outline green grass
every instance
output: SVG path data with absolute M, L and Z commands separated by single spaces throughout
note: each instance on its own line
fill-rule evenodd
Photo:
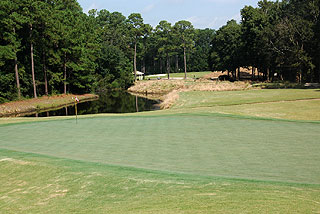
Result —
M 268 118 L 272 118 L 296 120 L 313 120 L 320 121 L 320 90 L 316 89 L 267 89 L 265 90 L 231 91 L 211 92 L 206 91 L 202 92 L 197 91 L 180 93 L 179 101 L 173 106 L 173 109 L 179 111 L 182 109 L 186 112 L 203 112 L 212 113 L 233 114 L 245 116 L 250 116 Z
M 319 109 L 319 100 L 307 100 L 320 97 L 320 92 L 316 90 L 293 90 L 274 90 L 230 92 L 189 92 L 181 94 L 181 99 L 173 109 L 164 111 L 137 113 L 139 114 L 81 116 L 76 124 L 73 117 L 60 117 L 49 119 L 0 119 L 0 134 L 0 213 L 320 213 L 320 122 L 272 119 L 276 113 L 286 112 L 289 118 L 283 117 L 278 118 L 293 119 L 292 115 L 303 115 L 303 120 L 313 120 Z
M 200 78 L 206 75 L 211 73 L 210 71 L 206 71 L 204 72 L 187 72 L 187 78 Z M 170 78 L 184 78 L 185 74 L 186 73 L 180 72 L 182 73 L 170 73 Z M 162 79 L 167 79 L 167 76 L 163 77 L 160 78 Z M 151 77 L 151 79 L 158 79 L 155 77 Z M 147 79 L 150 77 L 146 76 Z
M 318 213 L 320 209 L 319 203 L 320 197 L 320 186 L 270 182 L 263 182 L 188 175 L 136 169 L 86 162 L 55 158 L 40 155 L 0 150 L 1 168 L 0 181 L 0 213 L 14 214 L 21 213 L 158 213 L 284 213 Z
M 77 125 L 74 120 L 67 120 L 25 124 L 20 124 L 1 127 L 1 133 L 0 147 L 6 149 L 17 151 L 35 153 L 64 158 L 149 169 L 153 169 L 165 171 L 187 173 L 199 175 L 232 177 L 253 179 L 300 182 L 305 183 L 320 183 L 320 171 L 316 169 L 310 170 L 320 165 L 320 161 L 318 144 L 320 124 L 282 122 L 253 120 L 208 116 L 165 116 L 161 117 L 114 117 L 87 119 L 81 119 Z M 14 134 L 19 130 L 19 135 Z
M 180 97 L 178 102 L 175 106 L 175 108 L 186 108 L 205 107 L 235 105 L 245 104 L 260 103 L 270 102 L 287 101 L 299 100 L 308 99 L 320 99 L 320 90 L 308 89 L 268 89 L 264 90 L 260 90 L 238 91 L 221 91 L 219 92 L 201 91 L 202 92 L 196 91 L 180 93 Z
M 267 118 L 273 118 L 295 120 L 301 120 L 308 121 L 306 120 L 320 121 L 320 99 L 313 99 L 311 100 L 284 101 L 278 102 L 267 103 L 247 104 L 240 105 L 220 106 L 216 106 L 208 109 L 209 112 L 215 112 L 215 113 L 244 115 Z

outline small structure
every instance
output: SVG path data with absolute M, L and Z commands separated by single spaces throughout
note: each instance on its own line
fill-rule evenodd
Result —
M 143 80 L 144 74 L 143 72 L 137 71 L 136 72 L 137 80 Z M 133 74 L 134 76 L 134 71 Z

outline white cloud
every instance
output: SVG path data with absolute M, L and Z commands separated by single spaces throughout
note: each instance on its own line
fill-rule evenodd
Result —
M 155 4 L 151 4 L 149 5 L 148 5 L 141 11 L 145 13 L 152 11 L 155 7 Z
M 221 26 L 226 23 L 229 19 L 226 17 L 205 17 L 193 16 L 186 19 L 187 20 L 189 21 L 195 26 L 193 27 L 203 29 L 208 28 L 216 28 L 219 26 Z

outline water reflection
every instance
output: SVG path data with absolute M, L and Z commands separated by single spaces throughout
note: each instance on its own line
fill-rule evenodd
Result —
M 93 101 L 80 103 L 77 105 L 78 111 L 78 115 L 90 114 L 107 113 L 131 113 L 136 112 L 157 110 L 159 109 L 157 100 L 151 100 L 144 98 L 132 95 L 126 92 L 122 91 L 113 91 L 102 94 L 99 94 L 99 99 Z M 74 105 L 70 105 L 53 111 L 44 112 L 28 115 L 30 117 L 35 117 L 62 116 L 75 115 L 75 110 Z

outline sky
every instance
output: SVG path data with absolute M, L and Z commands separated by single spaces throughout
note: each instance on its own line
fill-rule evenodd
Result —
M 127 17 L 132 13 L 140 13 L 144 19 L 144 23 L 151 24 L 154 28 L 160 21 L 165 20 L 173 24 L 181 20 L 187 20 L 191 22 L 195 28 L 202 29 L 206 28 L 217 29 L 226 24 L 227 21 L 233 19 L 240 21 L 240 10 L 246 5 L 250 5 L 256 7 L 259 0 L 77 0 L 86 14 L 89 10 L 94 9 L 100 10 L 105 9 L 111 12 L 120 12 Z

